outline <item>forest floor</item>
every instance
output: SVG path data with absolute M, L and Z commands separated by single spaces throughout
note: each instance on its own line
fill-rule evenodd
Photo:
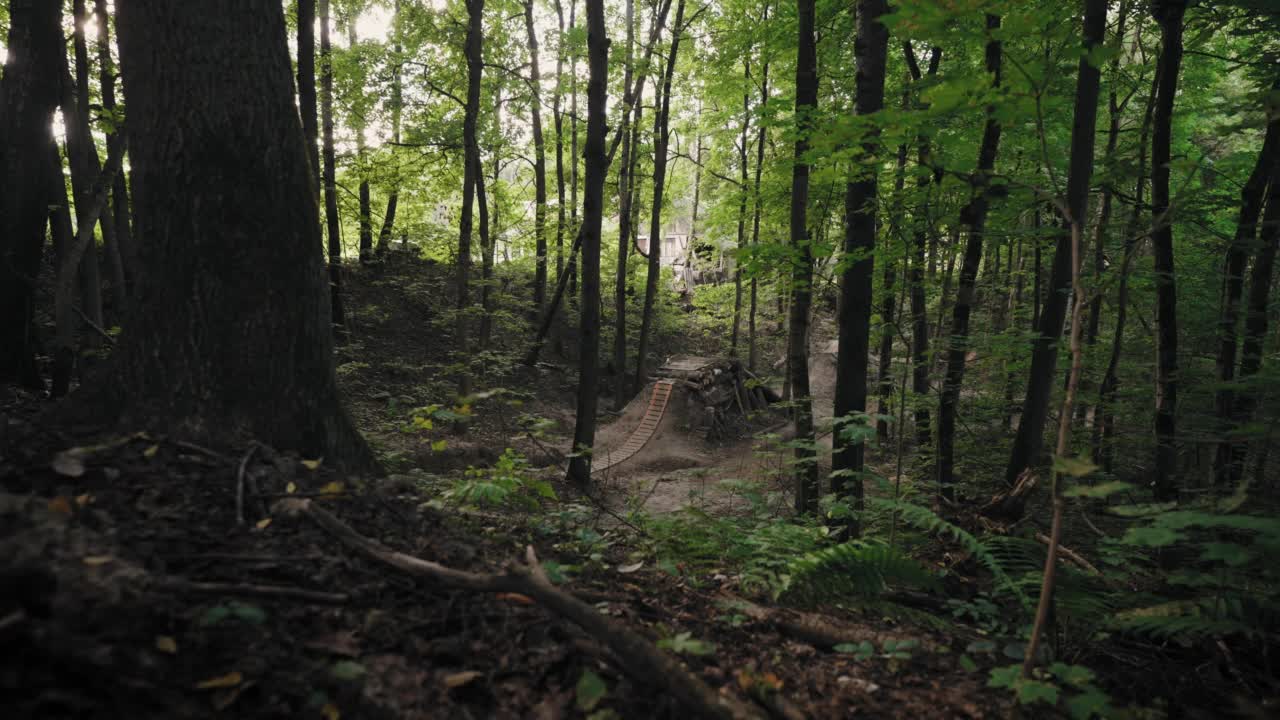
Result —
M 117 429 L 91 436 L 47 423 L 38 398 L 7 389 L 0 410 L 0 672 L 0 702 L 9 717 L 199 717 L 448 718 L 688 717 L 657 678 L 637 679 L 601 638 L 518 594 L 457 590 L 414 579 L 353 552 L 308 520 L 284 515 L 275 501 L 308 497 L 360 533 L 394 550 L 463 570 L 498 573 L 532 546 L 560 587 L 679 656 L 690 673 L 727 696 L 786 698 L 759 708 L 777 717 L 1008 717 L 1016 712 L 1011 695 L 987 687 L 987 668 L 1012 662 L 997 653 L 968 657 L 985 632 L 955 623 L 945 632 L 879 614 L 826 607 L 800 617 L 745 589 L 741 578 L 721 568 L 658 568 L 624 518 L 631 509 L 670 514 L 689 508 L 730 514 L 744 510 L 721 480 L 782 472 L 780 454 L 751 439 L 682 449 L 683 461 L 610 477 L 606 498 L 583 498 L 561 484 L 557 454 L 571 425 L 574 376 L 569 362 L 524 369 L 495 352 L 491 375 L 477 382 L 482 396 L 465 409 L 466 429 L 415 426 L 412 417 L 451 397 L 448 350 L 437 342 L 444 271 L 414 260 L 403 269 L 359 269 L 349 286 L 352 336 L 339 350 L 339 381 L 357 422 L 387 462 L 389 478 L 373 480 L 341 476 L 323 463 L 254 444 L 208 448 L 176 438 Z M 468 512 L 442 504 L 440 494 L 466 467 L 491 465 L 504 447 L 518 448 L 552 482 L 561 500 L 526 510 Z M 854 653 L 802 634 L 779 616 L 816 622 L 847 643 L 913 640 L 915 651 Z M 953 572 L 951 583 L 968 586 L 964 553 L 941 547 L 936 564 Z M 822 370 L 829 358 L 815 357 L 815 393 L 831 392 Z

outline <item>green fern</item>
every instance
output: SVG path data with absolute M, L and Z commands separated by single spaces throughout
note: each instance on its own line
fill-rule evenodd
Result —
M 892 585 L 926 588 L 937 588 L 937 578 L 922 564 L 889 546 L 858 541 L 852 541 L 814 551 L 801 557 L 790 565 L 790 582 L 784 594 L 792 598 L 808 603 L 851 598 L 868 599 L 877 597 Z
M 896 512 L 899 519 L 909 525 L 930 533 L 949 537 L 958 543 L 992 574 L 997 591 L 1008 591 L 1013 593 L 1024 607 L 1029 607 L 1028 596 L 1010 576 L 990 545 L 984 542 L 962 528 L 941 518 L 929 509 L 918 505 L 887 499 L 869 497 L 865 500 L 867 505 L 875 509 L 888 512 Z

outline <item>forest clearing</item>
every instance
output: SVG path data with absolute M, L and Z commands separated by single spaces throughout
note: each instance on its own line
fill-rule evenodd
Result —
M 1280 6 L 1272 0 L 846 0 L 207 0 L 0 0 L 0 692 L 4 718 L 993 718 L 1265 718 L 1280 715 L 1280 456 L 1280 326 L 1275 278 L 1280 239 Z

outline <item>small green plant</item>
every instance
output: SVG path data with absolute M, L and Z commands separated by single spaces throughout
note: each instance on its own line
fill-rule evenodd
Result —
M 811 552 L 795 561 L 789 567 L 790 582 L 785 589 L 785 597 L 809 603 L 836 600 L 873 598 L 880 595 L 892 585 L 908 586 L 929 589 L 937 587 L 937 578 L 922 564 L 887 545 L 862 541 L 851 541 Z
M 556 500 L 557 496 L 549 482 L 534 477 L 525 458 L 511 448 L 506 448 L 493 467 L 479 469 L 471 467 L 466 470 L 463 478 L 443 493 L 445 501 L 460 505 L 485 506 L 513 505 L 531 509 L 538 507 L 540 499 Z
M 1073 719 L 1082 720 L 1097 717 L 1107 718 L 1113 715 L 1110 697 L 1093 683 L 1094 673 L 1086 667 L 1058 662 L 1045 668 L 1034 670 L 1032 677 L 1023 677 L 1021 663 L 991 669 L 988 683 L 989 687 L 1002 688 L 1013 691 L 1020 705 L 1032 705 L 1041 703 L 1056 707 L 1062 704 Z

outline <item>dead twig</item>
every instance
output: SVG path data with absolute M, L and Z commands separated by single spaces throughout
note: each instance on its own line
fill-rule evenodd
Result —
M 569 620 L 605 644 L 618 658 L 624 669 L 643 684 L 665 688 L 695 716 L 713 718 L 763 718 L 763 714 L 754 707 L 729 696 L 720 694 L 683 668 L 680 662 L 662 652 L 637 632 L 599 613 L 598 609 L 551 585 L 531 546 L 527 547 L 523 564 L 513 563 L 505 573 L 481 574 L 459 570 L 392 550 L 360 534 L 327 511 L 307 500 L 287 499 L 276 503 L 272 509 L 278 516 L 303 516 L 347 546 L 371 558 L 411 576 L 428 579 L 452 588 L 488 593 L 509 592 L 525 595 L 552 612 Z
M 1101 571 L 1077 552 L 1059 544 L 1056 551 L 1073 564 L 1092 575 L 1101 576 Z M 1036 533 L 1036 539 L 1047 546 L 1051 544 L 1051 538 L 1041 533 Z
M 281 599 L 298 600 L 315 604 L 342 605 L 351 601 L 347 594 L 307 590 L 295 587 L 207 582 L 197 582 L 174 578 L 157 581 L 157 588 L 171 592 L 219 595 L 229 595 L 270 599 Z
M 245 486 L 245 473 L 247 465 L 252 456 L 257 451 L 257 443 L 251 444 L 238 465 L 235 499 L 236 497 L 236 517 L 237 525 L 241 526 L 245 525 L 244 508 Z

